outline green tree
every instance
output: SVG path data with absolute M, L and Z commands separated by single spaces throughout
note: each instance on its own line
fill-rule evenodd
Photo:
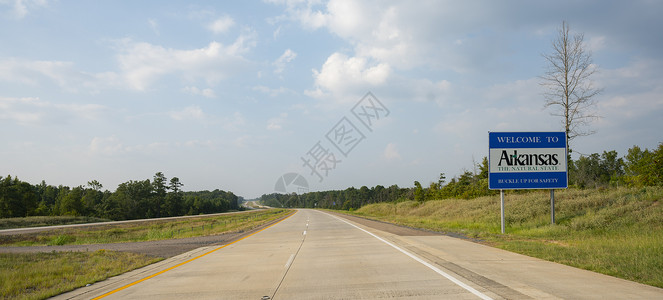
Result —
M 357 208 L 361 207 L 362 206 L 373 202 L 371 193 L 370 189 L 366 186 L 362 186 L 358 191 L 357 196 L 359 201 L 359 205 Z
M 0 176 L 0 217 L 6 218 L 11 217 L 25 217 L 34 214 L 38 204 L 38 199 L 36 191 L 29 183 L 21 181 L 16 177 L 7 176 L 4 180 Z
M 660 143 L 657 149 L 653 153 L 652 157 L 653 163 L 653 167 L 651 168 L 652 172 L 652 183 L 659 186 L 663 185 L 663 143 Z
M 57 197 L 59 191 L 57 187 L 48 185 L 43 180 L 39 185 L 35 186 L 37 193 L 39 203 L 34 215 L 41 215 L 45 216 L 54 214 L 55 205 Z
M 428 200 L 435 200 L 438 196 L 439 188 L 439 184 L 434 182 L 430 182 L 429 186 L 426 190 L 425 188 L 425 199 Z
M 163 208 L 165 204 L 167 192 L 167 179 L 162 172 L 158 172 L 153 176 L 152 187 L 153 194 L 150 198 L 150 208 L 148 209 L 147 218 L 156 217 L 161 217 L 163 212 Z
M 581 188 L 592 187 L 596 187 L 600 184 L 601 168 L 601 164 L 600 157 L 598 153 L 594 153 L 588 156 L 581 156 L 575 163 L 575 167 L 576 171 L 573 178 L 571 178 L 572 182 L 577 186 Z
M 488 159 L 485 155 L 482 160 L 481 164 L 478 165 L 480 171 L 478 175 L 477 173 L 477 178 L 480 179 L 488 179 L 489 168 L 489 164 Z
M 150 205 L 150 199 L 152 196 L 152 187 L 150 180 L 136 181 L 131 180 L 127 182 L 119 184 L 116 190 L 108 200 L 107 206 L 113 210 L 108 212 L 108 217 L 115 220 L 137 219 L 142 218 L 148 218 L 152 212 Z
M 445 173 L 440 173 L 440 175 L 438 181 L 438 188 L 440 188 L 441 189 L 444 185 L 446 181 L 446 178 Z
M 178 177 L 173 177 L 170 181 L 169 187 L 168 187 L 170 191 L 167 195 L 165 200 L 164 209 L 166 216 L 177 216 L 183 214 L 182 208 L 183 196 L 181 189 L 183 185 L 180 181 Z
M 600 181 L 605 184 L 616 185 L 624 175 L 624 163 L 623 159 L 618 157 L 618 153 L 613 150 L 611 151 L 604 151 L 601 156 L 601 160 L 600 164 L 601 170 Z
M 60 215 L 68 215 L 77 216 L 84 215 L 84 208 L 82 199 L 83 195 L 83 188 L 79 186 L 74 188 L 69 191 L 62 197 L 60 199 L 58 210 Z
M 89 181 L 88 184 L 89 188 L 90 188 L 96 191 L 100 191 L 103 187 L 103 185 L 96 180 L 91 180 L 93 181 Z
M 419 181 L 414 181 L 414 186 L 415 184 L 414 191 L 414 200 L 418 202 L 422 202 L 426 199 L 425 198 L 424 192 L 422 186 Z
M 651 177 L 653 165 L 653 154 L 646 149 L 643 151 L 639 146 L 634 146 L 628 150 L 627 154 L 624 158 L 625 181 L 632 186 L 642 186 L 653 185 L 655 181 Z

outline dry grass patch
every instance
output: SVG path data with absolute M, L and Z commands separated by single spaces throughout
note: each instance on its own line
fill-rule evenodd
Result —
M 0 254 L 0 299 L 43 299 L 84 286 L 161 260 L 162 259 L 139 254 L 99 250 L 95 252 L 65 252 L 18 254 Z

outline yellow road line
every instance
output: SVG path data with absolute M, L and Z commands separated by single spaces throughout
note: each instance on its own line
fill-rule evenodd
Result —
M 91 299 L 94 300 L 101 299 L 117 292 L 125 289 L 147 280 L 188 263 L 212 253 L 242 240 L 247 238 L 271 227 L 285 220 L 290 217 L 296 213 L 296 212 L 291 213 L 283 219 L 262 229 L 241 238 L 230 243 L 224 245 L 218 248 L 212 250 L 183 262 L 141 279 L 123 286 L 99 296 Z

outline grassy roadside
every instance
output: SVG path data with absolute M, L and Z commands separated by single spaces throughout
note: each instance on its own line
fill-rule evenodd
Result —
M 140 254 L 98 250 L 94 252 L 78 252 L 15 254 L 0 254 L 0 299 L 44 299 L 83 286 L 156 262 L 162 259 Z
M 0 219 L 0 229 L 22 228 L 61 225 L 78 224 L 91 223 L 106 222 L 111 220 L 92 217 L 70 216 L 30 216 L 32 217 L 14 218 L 6 218 Z
M 0 236 L 0 246 L 27 246 L 110 243 L 149 241 L 210 235 L 218 234 L 227 232 L 242 231 L 250 229 L 286 215 L 290 212 L 286 210 L 274 209 L 276 210 L 260 210 L 237 214 L 232 214 L 206 217 L 171 220 L 158 220 L 141 223 L 131 223 L 96 226 L 87 228 L 64 228 L 35 233 Z
M 0 299 L 43 299 L 127 272 L 161 260 L 151 256 L 133 253 L 100 250 L 92 252 L 9 253 L 0 253 Z M 290 210 L 274 209 L 209 217 L 127 224 L 107 225 L 89 228 L 60 229 L 34 234 L 25 234 L 9 236 L 0 236 L 0 245 L 5 246 L 14 246 L 84 244 L 143 241 L 190 237 L 249 230 L 292 213 Z
M 508 234 L 502 235 L 500 229 L 500 212 L 499 197 L 483 197 L 469 200 L 449 199 L 422 203 L 410 202 L 371 204 L 361 208 L 351 214 L 403 225 L 443 232 L 451 232 L 482 240 L 486 244 L 507 250 L 659 287 L 663 287 L 663 211 L 663 187 L 649 187 L 636 189 L 582 190 L 573 189 L 556 191 L 556 225 L 550 225 L 550 210 L 549 191 L 526 193 L 508 193 L 505 199 L 505 211 Z

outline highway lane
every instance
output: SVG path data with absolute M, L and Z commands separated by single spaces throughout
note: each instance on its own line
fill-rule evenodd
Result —
M 223 247 L 207 247 L 122 276 L 62 295 L 56 299 L 90 299 L 101 295 L 105 299 L 264 299 L 362 299 L 396 298 L 401 299 L 506 299 L 619 298 L 663 298 L 663 290 L 611 277 L 556 264 L 445 236 L 400 236 L 364 227 L 322 212 L 311 210 L 301 210 L 284 221 L 246 238 Z
M 231 212 L 208 214 L 184 216 L 158 218 L 142 219 L 130 220 L 89 223 L 76 224 L 60 225 L 18 228 L 4 229 L 0 229 L 0 235 L 5 235 L 26 234 L 56 229 L 71 228 L 90 227 L 110 225 L 127 224 L 136 223 L 153 222 L 171 220 L 195 218 L 200 218 L 232 214 L 240 214 L 250 212 L 248 211 L 239 211 L 235 212 Z
M 441 271 L 433 266 L 427 265 L 402 252 L 403 249 L 388 242 L 357 226 L 335 217 L 308 211 L 304 215 L 312 219 L 306 238 L 289 271 L 276 295 L 280 299 L 312 299 L 316 298 L 351 299 L 401 298 L 416 299 L 448 298 L 453 299 L 476 299 L 480 297 L 489 298 L 483 294 L 464 284 L 455 283 L 437 272 Z

